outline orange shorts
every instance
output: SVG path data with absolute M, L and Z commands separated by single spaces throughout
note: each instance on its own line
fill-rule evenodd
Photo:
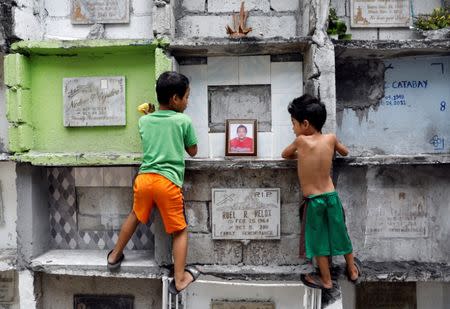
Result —
M 166 232 L 170 234 L 185 229 L 187 226 L 184 210 L 184 201 L 181 189 L 165 177 L 155 173 L 144 173 L 138 175 L 134 182 L 134 199 L 133 210 L 139 221 L 145 224 L 148 222 L 155 203 L 161 215 Z

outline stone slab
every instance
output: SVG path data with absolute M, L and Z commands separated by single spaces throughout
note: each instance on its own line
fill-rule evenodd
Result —
M 71 13 L 71 20 L 72 24 L 83 24 L 106 23 L 129 23 L 129 17 L 130 7 L 129 0 L 72 0 Z
M 272 302 L 253 302 L 231 301 L 213 301 L 211 304 L 211 309 L 275 309 L 275 304 Z
M 241 188 L 237 189 L 225 188 L 212 189 L 212 223 L 213 239 L 280 239 L 280 188 Z
M 258 119 L 258 132 L 267 132 L 271 131 L 271 90 L 270 85 L 242 85 L 238 86 L 208 86 L 208 101 L 210 114 L 209 121 L 210 132 L 225 132 L 225 121 L 228 119 Z
M 350 0 L 351 10 L 351 27 L 369 28 L 392 27 L 409 27 L 411 23 L 410 2 L 409 0 Z
M 15 275 L 15 271 L 11 270 L 12 271 L 8 271 L 0 272 L 0 304 L 4 304 L 13 302 L 15 298 L 16 290 Z
M 121 126 L 126 125 L 125 76 L 109 76 L 107 77 L 85 77 L 63 78 L 64 117 L 64 127 L 70 127 L 103 126 Z

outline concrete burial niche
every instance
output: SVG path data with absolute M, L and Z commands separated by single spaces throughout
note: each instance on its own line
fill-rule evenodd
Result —
M 450 57 L 425 56 L 411 58 L 375 60 L 359 59 L 345 60 L 338 60 L 336 69 L 337 91 L 337 105 L 338 135 L 350 148 L 352 155 L 405 155 L 428 154 L 442 154 L 449 153 L 450 111 L 449 107 L 450 91 L 448 87 L 450 80 Z
M 214 56 L 198 57 L 189 57 L 179 56 L 179 71 L 191 80 L 191 94 L 188 107 L 185 112 L 191 117 L 199 137 L 199 158 L 225 158 L 225 123 L 227 119 L 257 119 L 258 142 L 257 157 L 265 159 L 280 158 L 282 149 L 290 143 L 295 137 L 292 128 L 287 106 L 293 99 L 303 94 L 303 58 L 301 53 L 292 53 L 276 56 L 268 54 L 238 56 L 240 51 L 236 50 L 236 56 Z
M 40 42 L 21 42 L 13 45 L 12 50 L 17 53 L 5 56 L 5 82 L 8 87 L 6 95 L 7 101 L 7 117 L 10 124 L 9 135 L 9 149 L 18 155 L 23 154 L 22 160 L 47 165 L 51 160 L 55 166 L 59 154 L 64 154 L 58 163 L 77 165 L 81 156 L 85 155 L 85 164 L 97 164 L 103 161 L 98 158 L 89 159 L 89 153 L 116 153 L 114 159 L 118 161 L 125 156 L 125 163 L 133 162 L 132 153 L 139 153 L 141 149 L 137 125 L 140 116 L 136 107 L 143 102 L 155 102 L 154 86 L 158 69 L 162 71 L 171 69 L 167 57 L 158 49 L 158 41 L 135 41 L 79 41 L 67 43 L 62 41 Z M 104 158 L 103 164 L 111 162 L 110 158 Z

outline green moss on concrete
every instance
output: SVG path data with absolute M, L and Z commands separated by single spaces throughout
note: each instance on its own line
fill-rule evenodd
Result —
M 30 55 L 34 54 L 45 55 L 68 55 L 91 54 L 115 53 L 130 52 L 144 52 L 153 51 L 157 46 L 164 45 L 164 42 L 159 40 L 71 40 L 67 41 L 61 40 L 50 40 L 48 41 L 22 41 L 12 44 L 11 50 L 15 52 Z
M 158 47 L 155 51 L 155 72 L 156 80 L 163 72 L 168 71 L 172 71 L 173 69 L 172 65 L 173 67 L 172 59 L 166 56 L 166 54 L 164 50 Z
M 111 153 L 46 153 L 30 151 L 30 152 L 14 155 L 11 159 L 18 162 L 25 162 L 40 166 L 107 166 L 140 165 L 142 161 L 142 153 L 117 153 L 119 152 Z

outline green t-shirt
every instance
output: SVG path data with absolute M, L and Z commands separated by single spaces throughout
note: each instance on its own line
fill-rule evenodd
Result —
M 143 150 L 143 161 L 138 173 L 157 173 L 167 178 L 180 188 L 184 180 L 185 165 L 184 154 L 186 148 L 197 144 L 197 138 L 190 117 L 182 113 L 178 113 L 171 110 L 160 110 L 153 113 L 143 116 L 139 120 L 139 129 Z

